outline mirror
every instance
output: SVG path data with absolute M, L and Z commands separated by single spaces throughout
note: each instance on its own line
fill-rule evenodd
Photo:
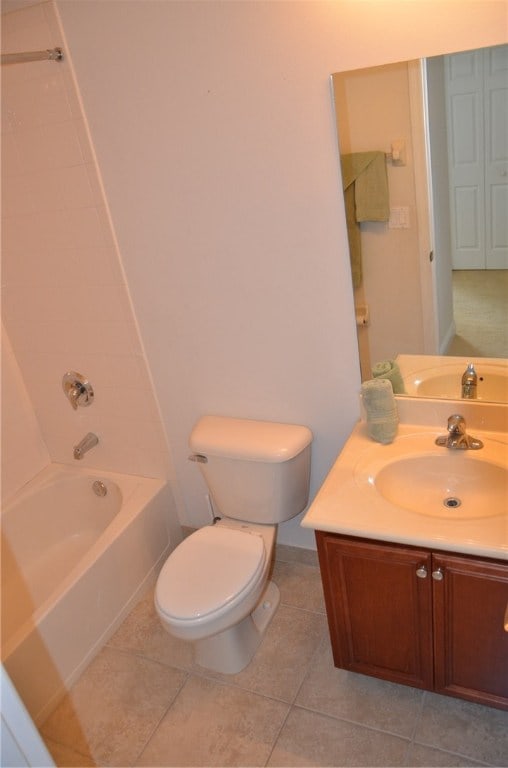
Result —
M 472 361 L 485 382 L 488 364 L 490 379 L 496 372 L 508 383 L 508 232 L 508 44 L 490 48 L 333 74 L 332 78 L 338 138 L 345 182 L 350 183 L 350 162 L 364 153 L 378 152 L 384 157 L 388 190 L 388 211 L 384 220 L 374 218 L 351 224 L 348 216 L 348 235 L 352 225 L 360 232 L 361 276 L 354 289 L 362 378 L 371 378 L 375 363 L 396 359 L 405 370 L 434 371 L 446 362 L 448 373 Z M 408 395 L 456 397 L 447 387 L 417 386 L 413 383 L 405 389 Z M 508 401 L 508 386 L 484 386 L 482 399 Z

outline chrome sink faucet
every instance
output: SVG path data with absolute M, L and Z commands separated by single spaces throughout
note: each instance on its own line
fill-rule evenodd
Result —
M 435 441 L 436 445 L 446 447 L 451 449 L 468 450 L 466 449 L 476 450 L 480 449 L 484 446 L 482 441 L 467 434 L 466 429 L 466 425 L 464 417 L 459 414 L 454 414 L 449 417 L 447 426 L 448 434 L 437 437 Z
M 465 399 L 476 399 L 477 395 L 477 375 L 473 363 L 469 363 L 466 370 L 463 375 L 461 381 L 461 397 Z
M 74 459 L 79 460 L 83 458 L 86 452 L 98 444 L 99 441 L 97 436 L 93 433 L 90 432 L 75 446 L 73 451 Z

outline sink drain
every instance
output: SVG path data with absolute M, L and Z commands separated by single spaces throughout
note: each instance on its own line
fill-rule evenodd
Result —
M 443 500 L 443 503 L 445 507 L 450 508 L 457 508 L 462 505 L 461 504 L 461 500 L 459 498 L 455 497 L 451 496 L 453 497 L 448 497 Z

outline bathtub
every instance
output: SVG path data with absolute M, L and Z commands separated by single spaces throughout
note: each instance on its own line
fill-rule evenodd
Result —
M 2 518 L 2 661 L 36 724 L 42 722 L 119 625 L 137 599 L 155 577 L 158 569 L 177 542 L 169 540 L 170 520 L 174 507 L 170 488 L 162 480 L 50 464 L 26 485 L 3 509 Z

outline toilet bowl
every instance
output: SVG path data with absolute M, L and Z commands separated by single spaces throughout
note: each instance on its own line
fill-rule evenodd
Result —
M 303 511 L 308 501 L 312 434 L 306 426 L 214 416 L 202 416 L 194 426 L 189 439 L 192 454 L 189 458 L 196 462 L 207 487 L 214 509 L 220 516 L 219 521 L 199 529 L 174 549 L 160 572 L 155 591 L 155 607 L 165 629 L 173 636 L 194 643 L 196 662 L 205 668 L 224 673 L 237 673 L 250 662 L 280 601 L 279 589 L 269 579 L 277 526 Z
M 248 664 L 256 650 L 280 600 L 279 590 L 274 583 L 268 580 L 276 532 L 276 525 L 258 525 L 223 519 L 213 525 L 204 527 L 189 536 L 170 556 L 160 572 L 155 593 L 155 606 L 162 624 L 171 635 L 180 639 L 194 642 L 196 662 L 200 665 L 218 672 L 237 673 Z

